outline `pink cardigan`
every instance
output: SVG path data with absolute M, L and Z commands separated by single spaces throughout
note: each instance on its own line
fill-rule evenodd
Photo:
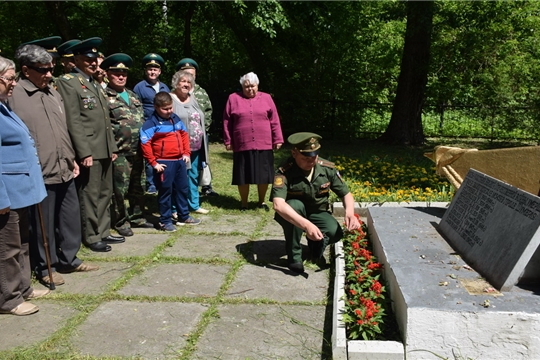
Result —
M 253 150 L 272 150 L 274 144 L 283 144 L 283 137 L 280 124 L 279 116 L 275 105 L 270 95 L 259 91 L 253 99 L 245 98 L 241 92 L 231 94 L 228 99 L 224 112 L 223 118 L 224 140 L 224 145 L 231 145 L 234 152 Z

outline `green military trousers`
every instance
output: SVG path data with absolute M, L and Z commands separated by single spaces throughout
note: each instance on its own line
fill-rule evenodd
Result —
M 315 259 L 322 257 L 327 246 L 340 240 L 343 236 L 343 232 L 337 220 L 328 212 L 323 212 L 307 213 L 304 203 L 296 199 L 292 199 L 286 201 L 297 213 L 306 218 L 319 228 L 323 234 L 324 238 L 320 241 L 315 241 L 308 239 L 308 246 L 311 252 L 311 256 Z M 302 263 L 302 249 L 301 240 L 304 230 L 290 223 L 276 213 L 274 218 L 282 227 L 284 232 L 286 243 L 286 251 L 289 263 Z

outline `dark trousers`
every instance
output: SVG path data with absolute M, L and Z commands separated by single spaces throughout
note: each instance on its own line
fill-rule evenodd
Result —
M 0 310 L 9 311 L 13 309 L 25 301 L 24 299 L 31 295 L 33 291 L 30 278 L 29 248 L 29 231 L 28 208 L 22 208 L 20 209 L 11 209 L 8 213 L 0 215 Z
M 167 161 L 158 160 L 159 163 L 167 166 L 162 173 L 157 173 L 154 169 L 154 181 L 158 190 L 158 196 L 160 215 L 160 222 L 163 224 L 172 224 L 172 197 L 174 193 L 177 209 L 178 219 L 182 221 L 189 217 L 188 201 L 187 200 L 189 188 L 187 174 L 186 165 L 183 160 Z
M 320 229 L 324 237 L 322 241 L 313 241 L 308 239 L 308 245 L 314 258 L 318 258 L 322 256 L 327 246 L 340 240 L 343 236 L 343 232 L 337 220 L 328 212 L 323 212 L 307 213 L 304 203 L 300 200 L 292 199 L 286 202 L 299 214 L 310 221 Z M 286 250 L 289 263 L 295 263 L 302 262 L 302 250 L 301 239 L 304 232 L 301 228 L 297 227 L 286 220 L 276 213 L 275 220 L 282 226 L 286 242 Z
M 93 165 L 89 168 L 80 165 L 80 174 L 75 180 L 79 198 L 81 214 L 81 221 L 84 244 L 92 244 L 100 241 L 110 235 L 110 227 L 111 223 L 110 212 L 110 202 L 113 194 L 112 175 L 112 162 L 110 158 L 105 159 L 93 159 Z
M 79 202 L 74 181 L 70 180 L 66 183 L 45 185 L 48 194 L 41 204 L 44 228 L 47 239 L 51 264 L 51 269 L 54 273 L 57 268 L 67 270 L 77 268 L 82 262 L 77 256 L 82 240 Z M 37 205 L 30 210 L 33 233 L 30 244 L 33 268 L 37 277 L 42 277 L 48 275 L 45 251 Z

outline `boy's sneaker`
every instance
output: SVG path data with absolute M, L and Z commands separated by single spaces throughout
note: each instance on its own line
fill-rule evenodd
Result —
M 157 189 L 154 185 L 150 185 L 147 190 L 147 193 L 150 194 L 157 194 Z
M 160 224 L 160 228 L 162 231 L 171 232 L 175 232 L 177 230 L 175 226 L 172 224 Z
M 179 221 L 175 224 L 180 226 L 187 225 L 197 225 L 201 223 L 201 220 L 193 218 L 194 217 L 189 216 L 188 218 L 182 221 Z

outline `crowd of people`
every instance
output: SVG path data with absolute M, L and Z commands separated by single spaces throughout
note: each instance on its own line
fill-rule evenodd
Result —
M 0 313 L 27 315 L 38 311 L 38 307 L 26 301 L 47 295 L 50 290 L 36 290 L 31 287 L 31 272 L 43 284 L 51 288 L 66 283 L 61 274 L 99 270 L 99 266 L 83 262 L 76 256 L 82 244 L 95 252 L 107 252 L 133 234 L 132 227 L 157 228 L 167 232 L 177 231 L 176 226 L 201 224 L 201 220 L 190 214 L 206 214 L 210 211 L 200 207 L 200 195 L 219 196 L 208 182 L 199 193 L 199 172 L 209 163 L 208 133 L 212 119 L 212 105 L 207 92 L 196 83 L 197 62 L 189 58 L 179 60 L 170 88 L 158 79 L 166 63 L 159 54 L 149 53 L 142 59 L 144 78 L 131 90 L 125 87 L 133 60 L 128 54 L 118 53 L 104 57 L 98 50 L 102 40 L 96 37 L 83 40 L 70 40 L 61 44 L 61 37 L 55 36 L 24 43 L 15 52 L 19 73 L 13 60 L 0 57 Z M 280 149 L 284 142 L 277 110 L 271 95 L 258 91 L 259 78 L 252 71 L 239 79 L 242 90 L 229 96 L 223 116 L 225 149 L 233 152 L 232 185 L 238 186 L 242 211 L 247 211 L 250 184 L 258 185 L 258 208 L 270 211 L 265 199 L 269 184 L 273 183 L 271 195 L 276 219 L 284 229 L 290 271 L 303 273 L 300 239 L 305 231 L 313 257 L 319 263 L 327 244 L 341 239 L 341 228 L 328 211 L 328 189 L 335 191 L 345 202 L 347 228 L 358 228 L 351 195 L 332 164 L 318 159 L 319 136 L 311 133 L 294 134 L 288 139 L 293 147 L 292 157 L 285 166 L 274 172 L 274 151 Z M 145 218 L 144 183 L 148 194 L 156 194 L 160 215 L 158 224 L 152 224 Z M 64 74 L 53 79 L 57 58 L 62 64 Z

